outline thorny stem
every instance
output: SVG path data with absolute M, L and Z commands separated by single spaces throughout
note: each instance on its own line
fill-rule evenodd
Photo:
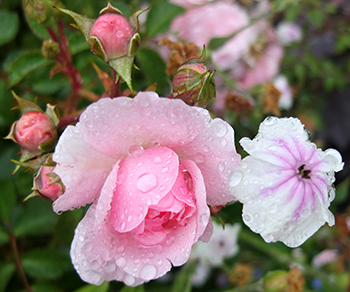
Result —
M 53 28 L 48 29 L 49 34 L 54 41 L 59 44 L 60 51 L 60 55 L 55 59 L 59 64 L 61 68 L 60 69 L 70 80 L 73 92 L 78 92 L 82 87 L 82 80 L 80 72 L 74 67 L 71 56 L 69 52 L 69 46 L 68 41 L 65 34 L 62 22 L 58 22 L 58 27 L 60 35 L 61 41 L 59 38 Z
M 16 239 L 14 234 L 10 230 L 10 240 L 14 255 L 15 259 L 15 264 L 17 268 L 24 286 L 26 292 L 33 292 L 27 280 L 19 255 Z

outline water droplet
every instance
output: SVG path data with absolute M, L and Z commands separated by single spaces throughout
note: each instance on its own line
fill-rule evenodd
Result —
M 142 150 L 143 149 L 142 146 L 138 145 L 132 145 L 128 150 L 129 155 L 134 152 L 138 150 Z
M 120 30 L 119 29 L 116 33 L 116 36 L 120 38 L 124 37 L 124 32 Z
M 271 234 L 267 234 L 269 235 L 264 236 L 265 241 L 268 242 L 272 242 L 274 239 L 273 235 Z
M 147 280 L 150 280 L 155 278 L 157 274 L 157 268 L 155 266 L 151 265 L 145 265 L 140 271 L 140 275 L 139 273 L 140 278 Z
M 161 186 L 160 186 L 159 190 L 162 191 L 164 191 L 166 187 L 163 185 Z
M 143 99 L 140 100 L 140 105 L 143 107 L 148 107 L 149 105 L 149 101 L 148 100 L 143 98 Z
M 252 217 L 249 213 L 245 213 L 244 215 L 243 213 L 243 219 L 246 224 L 248 224 L 252 222 Z
M 227 144 L 227 140 L 226 139 L 222 139 L 220 143 L 221 145 L 221 146 L 225 147 Z
M 203 154 L 199 153 L 195 156 L 195 157 L 194 159 L 196 163 L 201 163 L 205 162 L 206 158 Z
M 111 273 L 115 271 L 116 267 L 116 266 L 115 264 L 111 262 L 111 263 L 108 264 L 104 269 L 107 273 Z
M 207 146 L 203 146 L 203 151 L 205 152 L 209 152 L 210 150 L 211 149 Z
M 158 184 L 158 182 L 156 176 L 152 174 L 146 174 L 148 173 L 141 175 L 137 180 L 136 185 L 137 187 L 140 191 L 145 193 L 149 192 L 155 188 Z
M 155 157 L 153 161 L 153 162 L 158 164 L 162 162 L 162 159 L 159 157 Z
M 276 204 L 272 204 L 269 209 L 269 213 L 271 213 L 271 214 L 276 212 L 277 210 L 277 205 Z
M 218 169 L 220 172 L 224 171 L 225 167 L 225 166 L 224 162 L 219 162 L 218 165 Z
M 227 128 L 225 124 L 219 120 L 217 120 L 214 130 L 215 134 L 219 137 L 223 137 L 227 132 Z
M 152 203 L 151 197 L 148 197 L 147 200 L 146 204 L 149 205 L 153 204 Z
M 132 215 L 129 215 L 127 219 L 128 222 L 131 222 L 133 217 Z
M 169 168 L 167 167 L 163 167 L 165 168 L 162 168 L 161 172 L 164 173 L 168 172 Z
M 135 279 L 132 275 L 128 274 L 126 275 L 125 276 L 124 280 L 125 284 L 126 284 L 130 286 L 134 284 L 135 283 Z
M 82 262 L 82 267 L 86 267 L 87 266 L 87 262 L 88 261 L 84 260 Z
M 158 260 L 157 263 L 158 265 L 162 265 L 163 261 L 162 260 Z
M 84 241 L 84 236 L 82 235 L 80 235 L 79 238 L 80 241 Z
M 81 133 L 80 132 L 79 128 L 75 127 L 73 127 L 73 132 L 77 134 Z
M 243 176 L 242 172 L 238 171 L 236 171 L 231 175 L 229 183 L 230 187 L 234 187 L 238 185 L 241 181 L 243 177 Z
M 274 146 L 269 146 L 268 149 L 269 150 L 273 152 L 274 152 L 278 149 L 277 146 L 272 145 Z
M 126 265 L 126 261 L 122 256 L 120 259 L 119 257 L 116 261 L 116 265 L 119 267 L 124 267 Z
M 120 227 L 121 231 L 124 231 L 126 227 L 126 223 L 124 222 L 122 222 Z
M 276 124 L 278 119 L 279 118 L 273 117 L 268 117 L 264 120 L 263 124 L 267 126 L 271 126 Z
M 94 272 L 90 271 L 89 279 L 90 283 L 97 285 L 100 284 L 101 278 L 102 277 L 98 274 Z
M 90 120 L 89 119 L 86 123 L 86 125 L 88 128 L 92 128 L 93 126 L 93 122 Z

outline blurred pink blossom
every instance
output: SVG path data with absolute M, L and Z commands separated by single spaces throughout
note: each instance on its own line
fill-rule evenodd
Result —
M 205 4 L 209 2 L 211 2 L 214 0 L 170 0 L 169 2 L 176 5 L 181 6 L 185 8 L 190 8 L 196 6 Z
M 319 268 L 323 266 L 324 265 L 334 262 L 338 258 L 339 254 L 339 253 L 337 250 L 333 249 L 328 249 L 321 252 L 315 256 L 314 257 L 312 260 L 312 264 L 315 268 Z
M 220 119 L 211 119 L 208 111 L 201 108 L 187 106 L 182 100 L 161 98 L 154 92 L 138 93 L 134 98 L 121 97 L 114 99 L 105 98 L 89 106 L 82 115 L 78 124 L 67 128 L 60 138 L 53 158 L 57 164 L 55 171 L 60 177 L 65 187 L 65 193 L 54 202 L 54 210 L 58 212 L 93 203 L 86 215 L 77 227 L 71 250 L 71 255 L 74 266 L 84 281 L 98 285 L 105 281 L 118 280 L 132 286 L 160 277 L 170 270 L 172 265 L 177 266 L 184 264 L 188 260 L 192 245 L 199 239 L 208 240 L 211 234 L 211 223 L 208 205 L 222 205 L 234 199 L 228 189 L 228 179 L 234 168 L 239 164 L 240 156 L 236 153 L 232 128 L 225 122 Z
M 292 42 L 297 42 L 301 40 L 302 38 L 302 31 L 299 25 L 295 23 L 291 22 L 283 21 L 278 24 L 278 25 L 276 29 L 276 33 L 279 41 L 283 46 L 290 44 Z
M 235 169 L 230 179 L 230 187 L 233 194 L 243 205 L 243 221 L 255 232 L 260 234 L 266 242 L 283 241 L 287 246 L 294 247 L 299 246 L 312 235 L 326 222 L 331 226 L 334 225 L 334 216 L 328 209 L 335 195 L 332 185 L 335 179 L 334 173 L 343 169 L 342 157 L 339 152 L 333 149 L 324 151 L 317 149 L 316 145 L 308 140 L 308 134 L 299 120 L 295 118 L 283 118 L 269 117 L 260 126 L 258 135 L 252 140 L 243 137 L 239 142 L 250 155 L 244 158 L 239 167 Z
M 287 77 L 285 75 L 279 74 L 274 78 L 273 83 L 276 88 L 281 92 L 281 96 L 280 96 L 278 105 L 280 109 L 283 109 L 288 110 L 292 107 L 293 103 L 293 93 L 288 81 Z

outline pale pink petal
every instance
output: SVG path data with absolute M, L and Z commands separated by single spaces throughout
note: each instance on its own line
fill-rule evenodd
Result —
M 154 145 L 162 145 L 171 148 L 178 147 L 193 140 L 196 135 L 200 132 L 206 122 L 197 111 L 187 105 L 181 100 L 172 100 L 165 98 L 159 98 L 157 94 L 152 92 L 141 92 L 136 95 L 134 99 L 123 97 L 112 99 L 106 98 L 102 99 L 88 107 L 86 111 L 82 114 L 80 121 L 77 126 L 85 136 L 84 138 L 95 148 L 109 156 L 119 158 L 124 158 L 128 156 L 130 147 L 137 145 L 141 146 L 145 149 Z M 100 143 L 102 138 L 105 143 Z
M 228 179 L 233 169 L 239 165 L 240 161 L 240 155 L 236 153 L 234 142 L 234 130 L 225 122 L 219 118 L 212 120 L 210 119 L 209 114 L 206 110 L 201 110 L 203 118 L 207 118 L 207 122 L 202 130 L 193 141 L 175 150 L 178 154 L 181 160 L 184 159 L 193 160 L 202 173 L 207 192 L 207 203 L 210 205 L 224 205 L 234 199 L 229 191 L 228 184 Z
M 160 200 L 171 190 L 178 174 L 179 163 L 177 155 L 169 148 L 159 146 L 150 148 L 146 150 L 139 150 L 134 152 L 127 158 L 123 162 L 118 172 L 118 181 L 115 177 L 115 182 L 119 182 L 111 190 L 114 194 L 111 212 L 111 216 L 112 224 L 117 231 L 122 232 L 127 232 L 138 226 L 144 219 L 150 205 L 157 205 Z
M 275 43 L 270 43 L 263 54 L 260 58 L 255 66 L 247 71 L 242 79 L 238 80 L 238 86 L 241 88 L 246 90 L 251 88 L 256 85 L 265 83 L 272 80 L 279 72 L 279 67 L 280 61 L 283 55 L 283 49 L 279 44 Z
M 211 39 L 215 37 L 227 37 L 242 28 L 250 22 L 247 14 L 239 5 L 226 3 L 218 1 L 219 2 L 212 3 L 189 10 L 186 13 L 175 18 L 171 26 L 172 30 L 176 31 L 181 38 L 194 43 L 198 46 L 201 47 L 208 44 Z
M 55 212 L 60 212 L 80 207 L 93 202 L 99 195 L 105 179 L 111 170 L 115 160 L 94 148 L 82 138 L 82 133 L 75 127 L 69 126 L 61 137 L 56 147 L 53 159 L 57 164 L 54 170 L 60 177 L 65 187 L 65 191 L 63 195 L 58 198 L 54 203 L 53 208 Z

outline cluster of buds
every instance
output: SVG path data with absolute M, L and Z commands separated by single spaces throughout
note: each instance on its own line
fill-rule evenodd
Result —
M 134 13 L 128 18 L 123 15 L 121 11 L 114 7 L 109 2 L 108 6 L 100 11 L 100 16 L 95 20 L 86 17 L 69 10 L 57 8 L 62 12 L 67 14 L 73 18 L 76 23 L 75 27 L 82 31 L 92 52 L 110 65 L 127 84 L 132 92 L 131 71 L 134 64 L 134 58 L 137 50 L 140 44 L 139 25 L 138 16 L 146 10 L 139 10 Z
M 192 59 L 188 61 L 181 65 L 174 76 L 172 85 L 173 89 L 172 97 L 182 99 L 186 104 L 191 105 L 200 106 L 205 108 L 211 99 L 215 97 L 215 83 L 214 76 L 216 72 L 209 70 L 204 59 L 205 53 L 205 48 L 202 54 L 198 59 Z

